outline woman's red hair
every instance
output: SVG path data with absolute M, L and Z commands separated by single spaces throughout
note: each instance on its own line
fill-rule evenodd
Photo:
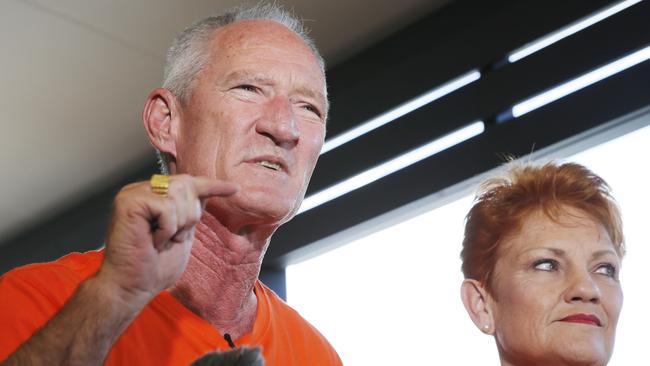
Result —
M 625 250 L 620 211 L 610 192 L 610 188 L 604 180 L 585 167 L 576 163 L 534 165 L 530 163 L 513 162 L 508 164 L 503 174 L 486 180 L 481 184 L 473 206 L 466 217 L 465 232 L 461 255 L 463 276 L 480 281 L 490 291 L 495 265 L 500 254 L 499 247 L 505 237 L 517 233 L 525 219 L 532 213 L 540 210 L 552 220 L 557 220 L 567 207 L 578 209 L 602 225 L 609 235 L 619 256 L 623 256 Z

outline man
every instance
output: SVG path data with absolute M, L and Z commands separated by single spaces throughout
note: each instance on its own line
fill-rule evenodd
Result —
M 150 93 L 143 111 L 144 126 L 153 145 L 161 154 L 172 176 L 154 176 L 151 182 L 136 183 L 123 188 L 117 196 L 104 251 L 69 255 L 53 263 L 28 266 L 7 273 L 0 282 L 0 360 L 7 358 L 6 365 L 53 364 L 95 365 L 100 364 L 188 364 L 208 351 L 230 348 L 228 344 L 260 346 L 267 365 L 341 365 L 336 353 L 323 336 L 256 279 L 272 233 L 298 210 L 323 142 L 328 107 L 323 61 L 296 21 L 276 7 L 266 5 L 205 19 L 181 33 L 169 51 L 164 86 Z

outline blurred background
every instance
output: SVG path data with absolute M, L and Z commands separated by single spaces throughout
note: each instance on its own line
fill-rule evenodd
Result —
M 650 257 L 645 227 L 650 137 L 650 2 L 638 0 L 616 1 L 594 0 L 545 2 L 446 0 L 389 0 L 277 1 L 303 17 L 326 60 L 331 104 L 328 138 L 300 214 L 276 233 L 264 262 L 262 279 L 325 333 L 348 365 L 421 363 L 437 364 L 440 359 L 455 359 L 457 364 L 499 364 L 492 340 L 474 329 L 459 300 L 462 222 L 476 184 L 511 155 L 527 159 L 556 159 L 582 162 L 609 181 L 622 207 L 629 251 L 622 276 L 626 298 L 613 365 L 650 364 L 640 340 L 650 326 L 642 305 L 648 303 L 643 259 Z M 240 1 L 158 1 L 0 0 L 0 147 L 2 179 L 0 194 L 0 274 L 22 264 L 55 259 L 69 252 L 101 248 L 114 195 L 125 183 L 148 178 L 156 170 L 155 157 L 141 126 L 140 113 L 148 92 L 161 84 L 165 52 L 175 33 L 199 18 L 238 5 Z

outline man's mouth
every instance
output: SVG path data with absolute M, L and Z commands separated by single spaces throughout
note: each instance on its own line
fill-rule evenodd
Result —
M 271 169 L 276 171 L 280 171 L 282 170 L 280 165 L 276 163 L 271 162 L 266 160 L 262 160 L 262 161 L 257 162 L 257 164 L 266 168 Z

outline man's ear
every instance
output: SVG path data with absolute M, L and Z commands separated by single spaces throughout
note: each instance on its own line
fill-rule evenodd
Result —
M 163 153 L 167 153 L 170 157 L 175 159 L 177 154 L 176 147 L 176 138 L 178 134 L 180 111 L 176 98 L 169 90 L 162 88 L 157 88 L 150 93 L 145 104 L 142 116 L 144 127 L 153 146 Z
M 492 307 L 494 302 L 490 301 L 489 295 L 483 286 L 479 281 L 472 279 L 465 279 L 461 286 L 461 299 L 470 317 L 476 326 L 483 332 L 487 334 L 494 334 L 495 330 L 495 320 Z

